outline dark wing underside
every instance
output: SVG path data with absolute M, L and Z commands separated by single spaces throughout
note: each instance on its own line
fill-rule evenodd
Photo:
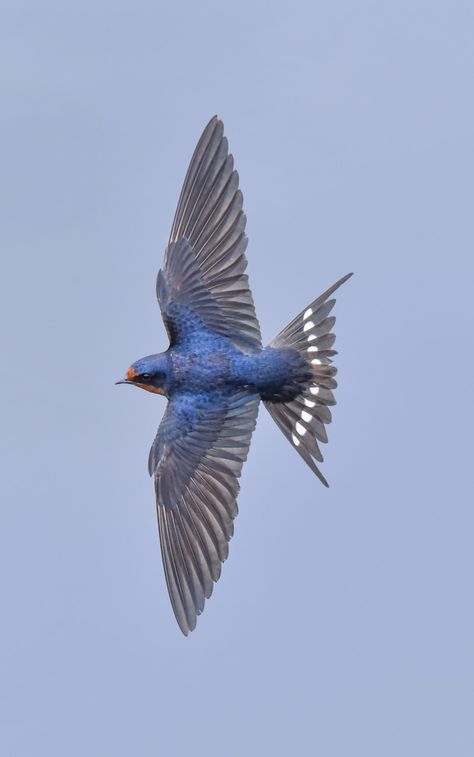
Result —
M 237 513 L 238 478 L 247 455 L 258 412 L 259 397 L 240 392 L 211 400 L 183 395 L 172 399 L 169 403 L 150 453 L 149 469 L 155 476 L 159 533 L 164 568 L 169 595 L 178 624 L 185 636 L 195 628 L 197 616 L 202 612 L 206 599 L 211 596 L 214 584 L 220 576 L 221 564 L 228 556 L 228 543 L 233 534 L 233 521 Z
M 185 321 L 190 320 L 189 309 L 201 319 L 206 327 L 231 338 L 235 346 L 248 354 L 262 347 L 261 334 L 245 270 L 247 266 L 245 251 L 247 244 L 245 233 L 246 219 L 242 209 L 243 199 L 238 186 L 238 174 L 233 168 L 233 157 L 228 152 L 227 140 L 223 135 L 223 123 L 215 116 L 205 128 L 192 157 L 180 196 L 165 256 L 163 269 L 158 276 L 157 293 L 166 327 L 172 344 L 176 341 Z

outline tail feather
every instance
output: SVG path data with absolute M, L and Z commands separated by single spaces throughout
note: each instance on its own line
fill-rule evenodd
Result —
M 302 311 L 271 341 L 270 346 L 276 348 L 291 348 L 297 350 L 311 368 L 312 376 L 306 388 L 292 401 L 284 403 L 264 402 L 265 406 L 285 436 L 325 486 L 329 484 L 314 461 L 322 462 L 323 458 L 318 442 L 327 443 L 328 439 L 325 426 L 333 420 L 329 406 L 337 404 L 332 390 L 338 386 L 334 376 L 338 370 L 332 364 L 332 357 L 338 353 L 332 349 L 336 338 L 332 331 L 336 318 L 329 315 L 335 303 L 335 299 L 328 299 L 340 286 L 352 276 L 352 272 L 339 280 Z

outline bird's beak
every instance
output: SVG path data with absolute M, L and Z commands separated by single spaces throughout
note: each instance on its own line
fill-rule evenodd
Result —
M 137 376 L 137 373 L 135 369 L 134 369 L 132 365 L 127 371 L 124 378 L 114 383 L 119 384 L 129 384 L 136 385 L 134 381 L 134 380 Z

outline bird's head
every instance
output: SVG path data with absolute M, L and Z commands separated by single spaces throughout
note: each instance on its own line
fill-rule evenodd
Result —
M 161 354 L 153 355 L 142 358 L 132 364 L 126 373 L 124 379 L 115 383 L 120 384 L 130 384 L 154 393 L 165 395 L 167 394 L 168 363 L 166 353 Z

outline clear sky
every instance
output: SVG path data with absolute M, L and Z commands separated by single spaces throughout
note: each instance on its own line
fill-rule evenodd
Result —
M 34 2 L 3 0 L 0 11 L 0 213 L 2 366 L 0 558 L 0 757 L 304 756 L 339 757 L 471 757 L 474 753 L 473 466 L 473 141 L 474 5 L 467 1 L 319 2 L 134 1 Z M 186 166 L 203 127 L 214 112 L 222 116 L 243 187 L 249 234 L 249 274 L 265 342 L 320 292 L 349 270 L 356 274 L 337 296 L 339 391 L 323 472 L 332 486 L 326 491 L 287 443 L 262 407 L 243 477 L 235 536 L 220 580 L 194 634 L 184 639 L 173 618 L 162 573 L 152 484 L 146 470 L 148 450 L 166 403 L 160 397 L 113 384 L 133 360 L 168 346 L 153 289 Z

